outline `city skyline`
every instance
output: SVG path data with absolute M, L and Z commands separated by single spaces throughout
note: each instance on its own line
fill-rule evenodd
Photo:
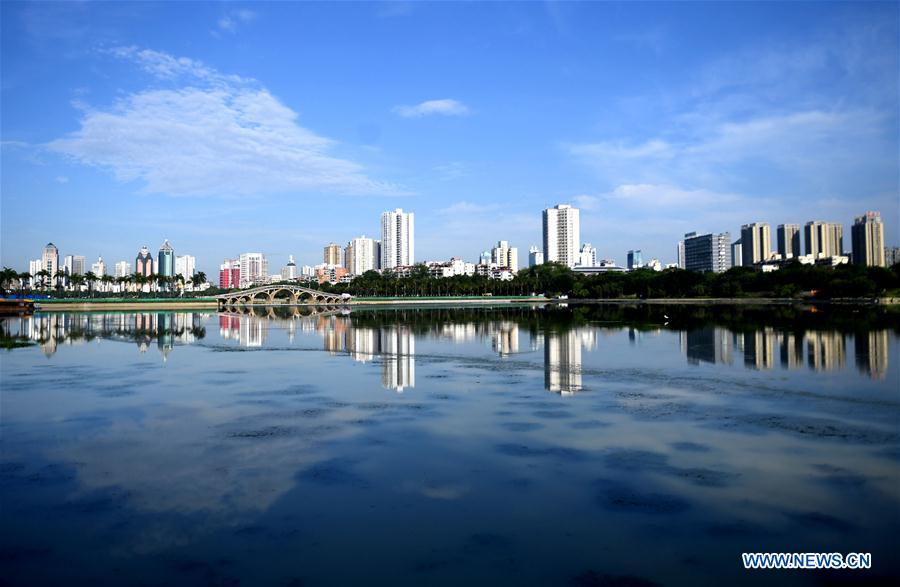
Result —
M 648 268 L 657 271 L 672 267 L 695 271 L 720 273 L 739 266 L 752 266 L 762 271 L 772 271 L 787 263 L 838 265 L 847 263 L 891 267 L 899 247 L 885 246 L 884 225 L 879 211 L 869 211 L 853 218 L 851 246 L 845 247 L 841 222 L 807 221 L 801 235 L 800 224 L 779 224 L 773 237 L 769 223 L 757 222 L 742 225 L 739 237 L 732 241 L 729 232 L 698 234 L 693 230 L 677 243 L 676 262 L 664 264 L 655 258 L 644 264 L 641 249 L 627 251 L 625 267 L 598 256 L 597 249 L 585 241 L 580 247 L 580 210 L 566 203 L 542 210 L 543 244 L 550 249 L 550 260 L 535 246 L 531 247 L 526 261 L 529 268 L 547 261 L 560 263 L 578 272 L 628 271 Z M 443 260 L 415 261 L 414 213 L 398 209 L 381 213 L 381 241 L 361 236 L 348 240 L 346 248 L 332 241 L 323 248 L 322 263 L 297 267 L 292 254 L 277 274 L 269 273 L 266 253 L 241 253 L 238 259 L 226 258 L 219 267 L 218 287 L 245 287 L 281 281 L 316 279 L 332 283 L 347 282 L 369 271 L 390 271 L 401 277 L 407 276 L 414 265 L 425 265 L 433 278 L 476 274 L 504 280 L 512 279 L 521 267 L 518 261 L 518 249 L 503 239 L 490 249 L 481 252 L 476 264 L 459 257 Z M 197 259 L 191 255 L 176 255 L 167 238 L 160 248 L 157 263 L 160 275 L 171 278 L 179 274 L 186 282 L 194 276 Z M 59 267 L 59 249 L 51 241 L 43 248 L 41 258 L 28 261 L 32 288 L 42 267 Z M 148 247 L 142 246 L 135 262 L 135 273 L 146 276 L 154 273 Z M 66 255 L 61 271 L 69 275 L 75 274 L 75 267 L 84 265 L 84 256 Z M 114 277 L 124 277 L 131 274 L 128 261 L 115 262 Z M 91 271 L 98 276 L 107 274 L 101 255 Z M 43 285 L 56 283 L 56 270 L 50 270 Z M 383 241 L 389 243 L 387 255 L 381 254 Z M 805 245 L 805 255 L 800 255 L 801 243 Z M 388 267 L 384 266 L 386 259 L 393 259 Z
M 133 248 L 165 238 L 196 257 L 198 270 L 214 276 L 223 258 L 245 251 L 263 251 L 273 267 L 283 267 L 291 254 L 302 263 L 316 258 L 325 244 L 378 233 L 377 214 L 397 207 L 416 211 L 416 260 L 471 259 L 501 238 L 524 251 L 541 244 L 541 218 L 533 212 L 564 202 L 582 209 L 581 239 L 624 266 L 626 251 L 642 249 L 644 257 L 674 262 L 674 243 L 687 231 L 739 234 L 745 222 L 806 224 L 801 214 L 842 223 L 846 248 L 854 217 L 867 209 L 882 211 L 886 246 L 898 245 L 897 5 L 871 4 L 680 6 L 546 5 L 480 5 L 472 7 L 481 23 L 451 56 L 443 50 L 447 24 L 473 15 L 458 5 L 412 5 L 395 12 L 386 4 L 330 5 L 81 5 L 3 3 L 3 199 L 1 263 L 22 270 L 47 241 L 93 261 L 99 251 L 109 265 L 134 258 Z M 264 146 L 266 179 L 249 172 L 239 178 L 227 167 L 246 154 L 228 146 L 241 131 L 249 143 Z M 406 47 L 417 48 L 376 81 L 364 73 Z M 491 88 L 466 67 L 490 46 Z M 170 124 L 162 146 L 136 130 L 155 117 Z M 346 48 L 329 41 L 335 21 L 354 33 Z M 208 117 L 212 143 L 170 129 L 194 129 Z M 197 156 L 186 166 L 171 163 L 194 149 L 210 148 L 215 160 Z M 512 102 L 509 91 L 526 87 L 555 87 L 562 93 L 520 92 Z M 313 68 L 307 61 L 307 45 L 326 48 Z M 695 27 L 702 12 L 709 43 L 697 41 Z M 41 222 L 33 222 L 32 202 L 42 201 Z M 442 73 L 419 72 L 422 57 Z M 292 34 L 296 21 L 310 27 L 309 35 Z M 59 22 L 81 24 L 59 36 Z

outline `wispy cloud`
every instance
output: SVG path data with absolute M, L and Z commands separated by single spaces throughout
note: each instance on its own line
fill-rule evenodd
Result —
M 885 133 L 885 120 L 879 113 L 871 111 L 832 111 L 810 110 L 777 115 L 755 117 L 739 121 L 728 121 L 696 128 L 690 134 L 670 131 L 669 136 L 657 137 L 638 143 L 617 140 L 564 145 L 569 153 L 593 169 L 612 186 L 621 183 L 665 183 L 726 190 L 752 183 L 762 190 L 768 189 L 773 182 L 781 182 L 784 190 L 809 189 L 813 183 L 824 180 L 836 185 L 864 169 L 890 165 L 885 156 L 890 139 Z
M 433 115 L 452 116 L 465 116 L 470 114 L 470 108 L 455 99 L 444 99 L 428 100 L 415 105 L 404 105 L 396 106 L 392 111 L 401 116 L 411 118 Z
M 175 83 L 175 89 L 149 89 L 126 95 L 109 108 L 85 108 L 78 131 L 48 143 L 48 148 L 81 163 L 110 170 L 122 182 L 140 181 L 145 192 L 184 196 L 227 196 L 328 191 L 350 194 L 373 194 L 398 193 L 398 187 L 369 178 L 360 164 L 331 154 L 338 144 L 298 124 L 298 114 L 252 80 L 222 74 L 200 62 L 159 52 L 128 47 L 111 51 L 115 55 L 132 61 L 157 78 Z
M 458 179 L 467 175 L 468 173 L 468 168 L 467 164 L 460 161 L 452 161 L 445 164 L 435 166 L 433 170 L 440 181 L 450 181 Z
M 390 1 L 380 2 L 376 11 L 376 15 L 380 18 L 390 18 L 407 16 L 413 12 L 413 2 L 398 0 L 388 0 Z
M 240 25 L 253 21 L 257 16 L 255 12 L 246 9 L 231 11 L 219 18 L 216 24 L 219 30 L 229 33 L 235 33 Z
M 245 78 L 235 75 L 224 75 L 199 61 L 184 57 L 176 57 L 168 53 L 131 46 L 119 46 L 106 51 L 115 57 L 135 63 L 148 74 L 160 79 L 185 81 L 189 83 L 242 84 L 252 83 L 256 80 Z
M 477 204 L 466 201 L 460 201 L 439 210 L 438 213 L 444 215 L 454 215 L 475 214 L 492 211 L 497 209 L 500 207 L 495 204 Z
M 601 195 L 578 195 L 572 199 L 578 207 L 589 210 L 602 209 L 604 205 L 618 207 L 625 205 L 646 210 L 645 214 L 671 214 L 673 208 L 684 210 L 699 206 L 730 205 L 745 200 L 740 194 L 718 192 L 705 189 L 686 189 L 678 186 L 661 184 L 621 184 L 611 191 Z

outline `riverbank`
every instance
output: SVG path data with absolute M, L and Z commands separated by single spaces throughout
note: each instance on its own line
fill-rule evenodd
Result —
M 165 298 L 149 299 L 105 298 L 103 299 L 66 299 L 34 300 L 34 309 L 41 312 L 54 311 L 140 311 L 163 310 L 218 310 L 218 300 L 214 298 Z M 435 296 L 433 297 L 366 297 L 354 298 L 338 305 L 359 306 L 392 305 L 435 305 L 440 304 L 467 305 L 476 304 L 483 305 L 517 303 L 545 303 L 552 300 L 539 296 Z M 287 307 L 286 300 L 278 300 L 283 303 L 272 304 L 256 303 L 252 307 Z M 298 306 L 324 305 L 322 304 L 302 303 Z
M 436 296 L 432 297 L 360 297 L 341 304 L 349 306 L 420 305 L 490 305 L 516 303 L 561 303 L 584 304 L 647 305 L 734 305 L 741 306 L 762 305 L 781 306 L 809 304 L 819 304 L 869 306 L 879 305 L 886 306 L 900 305 L 900 298 L 841 298 L 837 299 L 791 298 L 651 298 L 647 299 L 627 298 L 585 299 L 553 299 L 540 296 Z M 217 298 L 155 299 L 106 298 L 102 299 L 74 299 L 34 300 L 35 311 L 142 311 L 165 310 L 218 310 Z M 253 307 L 269 307 L 269 304 L 255 303 Z M 287 306 L 287 303 L 277 303 L 272 306 Z M 315 305 L 306 303 L 299 306 Z
M 127 298 L 103 298 L 101 299 L 46 299 L 34 301 L 34 309 L 38 311 L 138 311 L 161 310 L 193 310 L 197 309 L 216 310 L 218 301 L 214 298 L 153 298 L 149 299 Z
M 885 305 L 885 306 L 900 305 L 900 298 L 893 297 L 877 298 L 835 298 L 829 299 L 807 298 L 743 297 L 741 298 L 654 298 L 642 299 L 634 298 L 580 299 L 560 300 L 571 303 L 602 304 L 616 304 L 633 305 L 637 304 L 660 305 L 790 305 L 815 304 L 852 305 L 860 306 Z

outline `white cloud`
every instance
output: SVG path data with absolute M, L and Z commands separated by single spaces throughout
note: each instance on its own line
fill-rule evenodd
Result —
M 404 117 L 419 117 L 431 115 L 456 116 L 467 116 L 470 112 L 468 107 L 457 100 L 451 99 L 437 99 L 435 100 L 428 100 L 412 106 L 406 105 L 397 106 L 392 110 L 397 114 Z
M 223 16 L 217 21 L 217 25 L 220 30 L 230 33 L 234 33 L 237 31 L 239 24 L 250 22 L 256 18 L 256 13 L 250 10 L 244 9 L 240 10 L 234 10 Z
M 433 170 L 436 174 L 436 178 L 442 181 L 451 181 L 466 176 L 468 173 L 468 165 L 459 161 L 452 161 L 445 164 L 435 166 Z
M 222 75 L 199 62 L 153 51 L 125 48 L 114 51 L 118 55 L 133 60 L 158 78 L 179 81 L 186 78 L 189 84 L 176 89 L 149 89 L 125 96 L 108 109 L 87 108 L 84 112 L 79 130 L 49 143 L 49 150 L 64 154 L 81 163 L 111 170 L 119 181 L 138 181 L 144 184 L 143 191 L 180 196 L 226 196 L 329 191 L 350 194 L 398 193 L 396 187 L 368 178 L 360 164 L 330 154 L 337 143 L 297 124 L 298 115 L 266 90 L 243 78 Z
M 69 182 L 69 178 L 65 176 L 57 176 L 55 179 L 58 183 L 63 184 L 65 184 Z
M 453 215 L 476 214 L 495 210 L 500 206 L 493 204 L 476 204 L 465 201 L 460 201 L 442 209 L 438 210 L 438 214 L 449 215 Z
M 744 199 L 740 194 L 718 192 L 705 189 L 686 189 L 678 186 L 661 184 L 622 184 L 609 192 L 598 196 L 588 195 L 579 195 L 572 198 L 576 206 L 588 210 L 602 209 L 604 205 L 618 208 L 624 205 L 643 209 L 646 215 L 666 215 L 671 213 L 673 209 L 682 210 L 692 210 L 695 215 L 700 207 L 713 207 L 719 205 L 732 205 Z
M 672 184 L 728 191 L 736 188 L 741 189 L 752 181 L 757 188 L 766 191 L 773 183 L 780 182 L 783 189 L 806 189 L 818 179 L 836 185 L 866 168 L 886 164 L 884 154 L 877 146 L 887 147 L 884 118 L 872 111 L 841 111 L 807 110 L 697 126 L 691 134 L 679 133 L 677 139 L 666 136 L 635 143 L 616 140 L 564 145 L 565 149 L 579 161 L 593 169 L 612 186 L 624 183 L 639 184 Z
M 202 82 L 212 84 L 244 84 L 253 83 L 254 80 L 234 75 L 224 75 L 198 61 L 183 57 L 176 57 L 166 53 L 149 49 L 143 49 L 133 46 L 111 48 L 108 53 L 118 58 L 134 62 L 146 72 L 160 79 L 172 80 L 187 78 L 194 82 Z

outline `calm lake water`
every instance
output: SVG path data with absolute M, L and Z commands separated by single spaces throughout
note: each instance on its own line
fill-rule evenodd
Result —
M 839 584 L 900 578 L 900 328 L 895 317 L 876 310 L 796 308 L 588 307 L 508 308 L 327 310 L 313 316 L 282 311 L 248 315 L 205 313 L 57 313 L 2 320 L 3 339 L 38 343 L 0 352 L 0 434 L 0 583 L 15 585 L 590 585 Z M 744 571 L 741 552 L 872 552 L 872 571 Z

